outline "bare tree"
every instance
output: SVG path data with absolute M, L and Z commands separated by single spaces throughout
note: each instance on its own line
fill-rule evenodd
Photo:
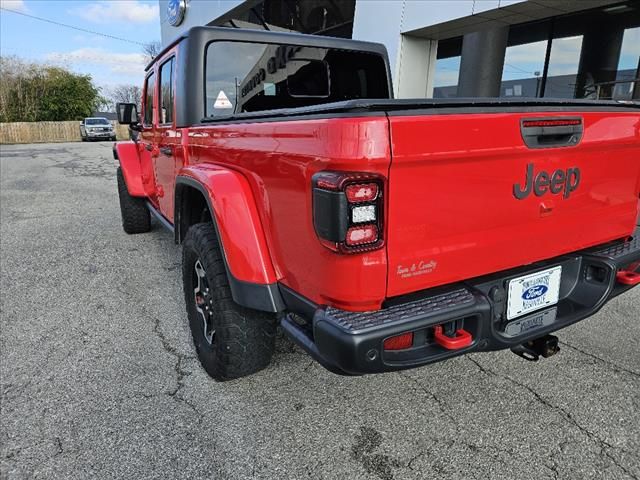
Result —
M 149 62 L 155 58 L 162 50 L 162 44 L 158 41 L 150 41 L 152 42 L 145 43 L 142 48 L 143 53 Z
M 33 115 L 36 109 L 37 99 L 32 89 L 27 88 L 26 83 L 40 74 L 35 64 L 29 63 L 15 56 L 2 56 L 0 59 L 0 73 L 3 79 L 0 83 L 0 121 L 6 122 L 13 118 L 28 118 Z
M 133 103 L 140 107 L 142 91 L 141 86 L 122 84 L 111 88 L 108 91 L 108 97 L 112 104 L 119 103 Z

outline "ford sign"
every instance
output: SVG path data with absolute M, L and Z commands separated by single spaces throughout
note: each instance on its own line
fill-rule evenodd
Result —
M 173 26 L 178 26 L 183 22 L 187 6 L 186 5 L 186 0 L 169 0 L 167 7 L 166 17 L 169 24 Z
M 530 301 L 538 298 L 544 295 L 548 291 L 548 287 L 545 285 L 537 285 L 532 287 L 531 287 L 524 291 L 522 295 L 522 299 Z

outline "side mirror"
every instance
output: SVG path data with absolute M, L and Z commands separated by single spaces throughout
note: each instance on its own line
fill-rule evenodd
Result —
M 130 125 L 138 123 L 138 117 L 137 108 L 136 104 L 132 103 L 116 103 L 116 111 L 119 124 Z

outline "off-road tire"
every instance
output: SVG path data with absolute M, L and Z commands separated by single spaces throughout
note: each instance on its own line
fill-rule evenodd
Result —
M 150 213 L 145 204 L 145 200 L 141 198 L 130 196 L 120 167 L 117 168 L 117 177 L 118 191 L 120 204 L 123 230 L 128 234 L 135 234 L 148 232 L 151 226 L 150 219 Z
M 240 306 L 233 301 L 223 257 L 221 253 L 215 228 L 212 223 L 198 223 L 189 228 L 183 244 L 182 270 L 186 308 L 195 348 L 199 359 L 206 372 L 217 381 L 225 381 L 249 375 L 263 369 L 269 365 L 275 347 L 276 327 L 276 318 L 274 314 L 254 310 Z M 195 289 L 198 285 L 195 270 L 197 260 L 202 265 L 210 292 L 209 305 L 212 312 L 210 323 L 214 330 L 211 343 L 206 340 L 204 319 L 197 309 Z

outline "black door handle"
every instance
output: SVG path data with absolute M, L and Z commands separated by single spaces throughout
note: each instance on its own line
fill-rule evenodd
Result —
M 168 156 L 172 156 L 172 148 L 170 147 L 164 147 L 160 149 L 160 152 L 164 155 Z

